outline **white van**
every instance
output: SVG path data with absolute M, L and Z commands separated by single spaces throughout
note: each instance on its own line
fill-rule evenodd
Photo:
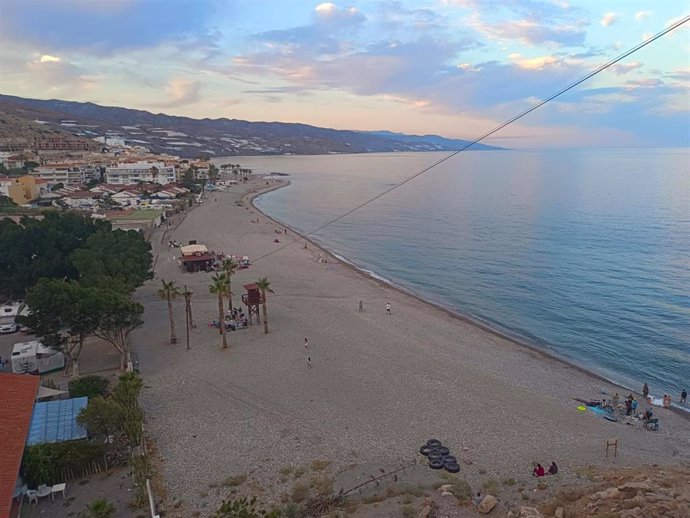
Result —
M 28 342 L 14 344 L 11 358 L 12 370 L 14 373 L 21 374 L 27 373 L 32 374 L 40 374 L 64 368 L 65 364 L 64 354 L 60 352 L 45 346 L 39 341 L 32 341 Z
M 0 334 L 15 333 L 19 328 L 18 324 L 16 321 L 17 316 L 19 315 L 25 305 L 20 302 L 13 302 L 11 303 L 0 306 Z

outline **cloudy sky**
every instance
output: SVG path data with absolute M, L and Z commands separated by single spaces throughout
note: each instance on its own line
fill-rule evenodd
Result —
M 295 0 L 0 0 L 0 93 L 39 98 L 85 101 L 195 117 L 298 122 L 342 129 L 386 129 L 419 134 L 432 133 L 461 138 L 476 137 L 690 13 L 690 0 L 339 0 L 332 2 Z M 689 23 L 485 142 L 514 147 L 653 146 L 690 146 L 690 27 Z

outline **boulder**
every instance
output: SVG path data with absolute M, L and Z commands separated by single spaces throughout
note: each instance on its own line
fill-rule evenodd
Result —
M 441 493 L 441 496 L 445 497 L 446 496 L 454 496 L 453 492 L 445 491 Z
M 564 510 L 562 507 L 558 507 L 555 512 L 554 514 L 554 518 L 564 518 Z
M 453 485 L 451 484 L 444 484 L 439 487 L 439 491 L 443 493 L 444 492 L 452 492 Z
M 621 491 L 616 487 L 612 487 L 595 493 L 591 495 L 591 500 L 615 499 L 621 497 L 622 495 Z
M 496 497 L 489 495 L 485 495 L 479 504 L 477 508 L 480 514 L 487 514 L 496 506 L 497 502 Z
M 516 518 L 544 518 L 540 511 L 533 507 L 521 506 L 517 512 Z

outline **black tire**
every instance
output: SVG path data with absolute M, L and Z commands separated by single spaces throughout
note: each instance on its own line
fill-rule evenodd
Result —
M 427 456 L 428 456 L 432 449 L 430 446 L 426 445 L 425 445 L 421 447 L 419 451 L 422 455 Z
M 436 448 L 443 456 L 449 455 L 450 451 L 447 447 L 443 446 L 440 446 Z
M 443 462 L 442 457 L 443 457 L 438 451 L 434 450 L 432 450 L 427 456 L 429 460 L 429 461 L 433 461 L 437 460 Z
M 438 460 L 430 460 L 429 463 L 429 467 L 436 470 L 442 469 L 444 467 L 444 463 L 442 461 Z
M 436 439 L 431 439 L 427 441 L 427 445 L 432 448 L 436 448 L 442 446 L 442 442 Z
M 442 459 L 444 462 L 445 463 L 457 463 L 457 460 L 455 456 L 450 455 L 446 455 L 442 457 Z
M 447 472 L 452 473 L 458 473 L 460 470 L 459 464 L 451 462 L 445 462 L 443 466 Z

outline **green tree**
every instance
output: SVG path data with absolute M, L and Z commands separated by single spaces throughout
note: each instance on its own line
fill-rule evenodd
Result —
M 70 279 L 77 279 L 80 274 L 72 262 L 72 253 L 83 245 L 90 235 L 101 229 L 110 229 L 110 223 L 103 221 L 95 221 L 84 214 L 48 212 L 42 220 L 24 217 L 18 224 L 8 219 L 0 219 L 0 294 L 8 298 L 23 298 L 28 290 L 41 278 Z
M 3 210 L 9 208 L 16 208 L 18 205 L 10 198 L 6 196 L 2 195 L 0 195 L 0 210 Z
M 267 306 L 267 293 L 275 293 L 270 287 L 270 281 L 265 277 L 260 279 L 255 283 L 261 292 L 262 298 L 262 304 L 264 323 L 264 332 L 266 335 L 269 331 L 268 329 Z
M 86 506 L 85 510 L 80 513 L 80 518 L 112 518 L 116 510 L 116 506 L 105 498 L 98 498 Z
M 81 425 L 86 427 L 90 432 L 103 434 L 107 436 L 112 434 L 121 430 L 123 425 L 123 410 L 120 404 L 114 398 L 105 398 L 100 395 L 89 400 L 87 406 L 83 408 L 77 417 L 77 422 Z
M 228 258 L 223 261 L 222 266 L 223 272 L 225 273 L 227 280 L 227 285 L 228 307 L 231 312 L 233 308 L 231 285 L 231 278 L 236 272 L 240 265 L 232 258 Z
M 51 188 L 51 192 L 59 190 L 65 187 L 63 183 L 55 183 Z
M 52 341 L 63 330 L 67 332 L 68 338 L 59 342 L 68 359 L 72 369 L 72 377 L 76 378 L 79 374 L 79 359 L 86 337 L 92 334 L 97 328 L 104 306 L 102 302 L 99 289 L 95 287 L 86 287 L 74 281 L 68 281 L 52 279 L 42 279 L 29 291 L 26 301 L 32 311 L 30 315 L 21 319 L 21 322 L 26 324 L 40 337 L 50 337 Z
M 129 348 L 129 334 L 143 324 L 142 318 L 144 311 L 144 306 L 135 301 L 127 294 L 111 289 L 101 288 L 101 312 L 97 327 L 94 331 L 94 335 L 113 345 L 120 354 L 120 370 L 126 370 Z
M 139 232 L 120 230 L 101 229 L 88 237 L 83 246 L 74 251 L 71 256 L 72 262 L 79 272 L 81 281 L 91 284 L 96 284 L 102 277 L 110 277 L 125 290 L 133 291 L 151 277 L 152 257 L 150 245 Z
M 217 295 L 218 301 L 218 310 L 220 326 L 219 326 L 222 339 L 222 349 L 226 349 L 228 347 L 227 343 L 224 313 L 223 296 L 228 292 L 228 277 L 223 273 L 217 274 L 211 279 L 212 283 L 209 288 L 211 293 Z
M 141 378 L 134 373 L 126 373 L 120 377 L 117 385 L 113 391 L 112 398 L 121 406 L 122 412 L 122 424 L 124 433 L 132 447 L 141 444 L 142 426 L 144 414 L 138 403 L 138 398 L 143 385 Z
M 167 282 L 162 278 L 162 287 L 158 290 L 157 294 L 160 299 L 167 301 L 169 318 L 171 330 L 170 344 L 174 344 L 177 343 L 177 339 L 173 314 L 172 301 L 176 298 L 181 295 L 179 288 L 175 285 L 174 281 Z

